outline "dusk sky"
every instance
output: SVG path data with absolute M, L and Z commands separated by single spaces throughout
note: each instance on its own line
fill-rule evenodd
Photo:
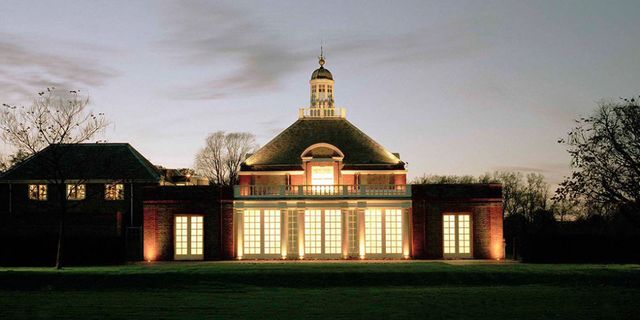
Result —
M 297 119 L 297 109 L 309 103 L 309 77 L 316 67 L 320 44 L 324 41 L 327 68 L 334 74 L 336 105 L 347 109 L 347 119 L 407 162 L 410 178 L 424 174 L 479 174 L 499 168 L 544 173 L 554 185 L 570 170 L 564 146 L 555 143 L 575 124 L 571 119 L 591 113 L 599 99 L 625 97 L 640 94 L 640 1 L 272 1 L 256 2 L 234 1 L 19 1 L 2 0 L 0 7 L 0 103 L 28 104 L 34 94 L 49 86 L 80 90 L 91 97 L 91 109 L 105 113 L 112 124 L 103 137 L 110 142 L 129 142 L 155 164 L 171 167 L 190 167 L 207 134 L 219 130 L 252 132 L 261 146 Z

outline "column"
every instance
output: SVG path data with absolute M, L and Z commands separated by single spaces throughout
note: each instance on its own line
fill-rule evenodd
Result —
M 236 242 L 237 246 L 236 249 L 237 255 L 237 259 L 242 259 L 243 257 L 243 211 L 241 210 L 237 210 L 236 213 L 235 225 L 236 235 Z
M 363 208 L 358 208 L 357 210 L 356 208 L 357 214 L 357 225 L 358 233 L 359 253 L 359 257 L 360 259 L 364 259 L 366 255 L 365 252 L 366 252 L 365 247 L 365 221 L 364 217 L 365 215 L 365 209 Z
M 402 211 L 402 247 L 403 259 L 410 259 L 411 237 L 411 225 L 410 221 L 411 213 L 411 209 L 405 207 Z
M 298 218 L 298 222 L 297 220 L 298 228 L 298 253 L 299 259 L 304 259 L 305 252 L 304 235 L 304 214 L 305 210 L 303 209 L 299 209 L 297 210 Z
M 349 233 L 348 225 L 349 221 L 348 220 L 349 212 L 347 208 L 342 208 L 341 211 L 341 223 L 342 233 L 341 231 L 342 238 L 341 247 L 342 257 L 343 259 L 347 259 L 349 255 L 349 236 L 348 231 Z
M 288 250 L 288 211 L 285 207 L 280 209 L 281 215 L 281 222 L 280 227 L 281 225 L 281 255 L 282 259 L 286 259 Z

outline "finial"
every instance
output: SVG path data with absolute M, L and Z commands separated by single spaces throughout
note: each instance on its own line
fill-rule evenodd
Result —
M 322 68 L 324 64 L 325 64 L 325 62 L 323 54 L 323 47 L 321 43 L 321 53 L 319 57 L 319 63 Z

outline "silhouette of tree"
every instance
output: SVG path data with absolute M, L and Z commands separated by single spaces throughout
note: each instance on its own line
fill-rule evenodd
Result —
M 568 152 L 571 158 L 572 173 L 560 185 L 555 198 L 560 200 L 571 199 L 581 199 L 587 203 L 591 203 L 603 207 L 612 206 L 633 208 L 635 212 L 640 212 L 640 109 L 637 98 L 623 99 L 619 102 L 607 101 L 601 102 L 593 115 L 576 120 L 576 126 L 570 130 L 566 139 L 562 139 L 558 142 L 566 144 Z
M 2 104 L 4 108 L 0 113 L 0 127 L 2 140 L 18 150 L 11 161 L 18 162 L 29 156 L 38 152 L 46 147 L 64 144 L 76 144 L 91 141 L 108 126 L 108 122 L 102 113 L 96 114 L 87 110 L 89 98 L 85 96 L 81 96 L 78 91 L 70 91 L 66 93 L 59 93 L 53 88 L 47 88 L 46 91 L 40 92 L 29 107 Z M 56 258 L 56 268 L 62 268 L 62 257 L 65 217 L 68 207 L 67 183 L 69 183 L 69 174 L 61 160 L 64 156 L 64 152 L 71 148 L 52 148 L 45 161 L 47 168 L 41 168 L 50 174 L 48 184 L 55 188 L 58 196 L 55 202 L 59 213 L 58 240 Z M 73 181 L 77 186 L 82 181 Z

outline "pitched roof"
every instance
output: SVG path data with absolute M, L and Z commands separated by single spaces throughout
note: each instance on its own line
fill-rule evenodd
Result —
M 398 157 L 391 153 L 344 118 L 304 118 L 298 120 L 282 132 L 268 143 L 246 159 L 242 166 L 243 171 L 299 169 L 302 162 L 301 155 L 309 146 L 319 143 L 328 143 L 340 149 L 344 154 L 344 169 L 404 169 L 404 164 Z
M 59 180 L 63 178 L 67 180 L 122 180 L 138 182 L 159 182 L 160 176 L 153 165 L 128 143 L 84 143 L 82 144 L 60 144 L 50 145 L 4 173 L 0 178 L 0 182 L 9 182 L 47 180 Z

